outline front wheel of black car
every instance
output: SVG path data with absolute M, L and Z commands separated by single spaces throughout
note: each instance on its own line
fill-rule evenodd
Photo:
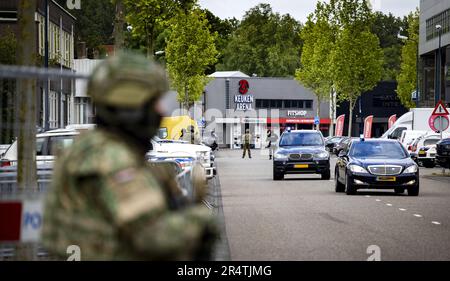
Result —
M 321 179 L 324 180 L 330 180 L 331 176 L 331 174 L 330 169 L 325 170 L 322 174 L 321 172 Z
M 335 192 L 340 193 L 345 191 L 345 185 L 340 182 L 339 181 L 339 176 L 337 170 L 335 173 Z
M 419 185 L 416 185 L 416 186 L 408 188 L 408 196 L 418 196 L 419 194 Z
M 284 174 L 282 173 L 277 172 L 274 168 L 273 173 L 273 180 L 278 181 L 283 180 L 284 178 Z
M 355 195 L 356 193 L 356 189 L 352 183 L 351 184 L 351 180 L 347 175 L 346 180 L 345 187 L 345 191 L 347 195 Z
M 423 166 L 426 168 L 434 168 L 435 166 L 435 162 L 433 161 L 427 161 L 423 163 Z

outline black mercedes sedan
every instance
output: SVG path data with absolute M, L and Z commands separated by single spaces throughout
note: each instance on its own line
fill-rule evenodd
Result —
M 409 196 L 418 196 L 419 192 L 419 170 L 417 164 L 411 159 L 409 154 L 403 146 L 396 140 L 369 139 L 352 140 L 348 148 L 340 152 L 335 168 L 335 188 L 336 192 L 346 192 L 347 195 L 354 195 L 358 189 L 393 189 L 396 193 L 401 194 L 406 190 Z
M 439 141 L 436 145 L 436 149 L 437 153 L 436 155 L 436 159 L 440 166 L 446 168 L 450 168 L 450 138 L 449 138 Z
M 295 130 L 293 131 L 285 131 L 282 135 L 279 142 L 278 148 L 274 155 L 273 162 L 273 180 L 282 180 L 285 174 L 321 174 L 321 178 L 324 180 L 330 180 L 330 155 L 326 150 L 324 140 L 321 132 L 314 130 Z

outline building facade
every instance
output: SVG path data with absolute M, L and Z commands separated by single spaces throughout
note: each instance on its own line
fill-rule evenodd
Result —
M 258 149 L 267 144 L 267 131 L 270 130 L 279 136 L 286 128 L 297 129 L 314 129 L 318 105 L 320 108 L 320 129 L 324 136 L 328 135 L 330 123 L 330 107 L 329 102 L 324 102 L 319 105 L 316 96 L 310 91 L 293 79 L 285 78 L 268 78 L 252 77 L 240 72 L 226 71 L 228 72 L 217 72 L 209 76 L 212 80 L 208 83 L 200 100 L 194 104 L 188 113 L 182 110 L 180 104 L 177 100 L 177 92 L 171 91 L 164 97 L 163 102 L 167 116 L 189 115 L 196 120 L 205 137 L 213 131 L 217 134 L 219 145 L 223 147 L 234 148 L 240 148 L 242 136 L 248 128 L 253 136 L 252 145 Z
M 364 125 L 364 119 L 370 115 L 374 116 L 372 127 L 372 137 L 380 137 L 388 128 L 388 121 L 389 117 L 395 114 L 399 117 L 409 110 L 403 106 L 396 93 L 397 83 L 393 81 L 382 81 L 372 90 L 362 94 L 358 99 L 353 110 L 352 130 L 351 135 L 356 137 L 361 135 L 363 133 Z M 349 113 L 349 107 L 348 102 L 343 102 L 338 104 L 337 111 L 337 115 L 345 114 L 344 135 L 348 135 Z
M 449 70 L 450 64 L 450 1 L 446 0 L 420 0 L 420 26 L 419 37 L 420 73 L 420 88 L 419 107 L 434 107 L 438 99 L 443 100 L 448 106 L 450 103 L 450 74 Z M 436 67 L 440 62 L 440 78 Z M 441 51 L 439 54 L 439 37 L 441 37 Z M 442 27 L 440 31 L 435 27 L 438 25 Z M 440 80 L 440 86 L 436 83 Z
M 37 119 L 40 126 L 44 127 L 47 121 L 50 129 L 63 127 L 74 122 L 75 118 L 75 101 L 74 94 L 75 82 L 67 79 L 62 79 L 58 81 L 39 81 L 37 89 L 39 91 L 38 95 L 38 114 Z M 48 0 L 48 9 L 49 18 L 48 27 L 49 67 L 67 70 L 73 70 L 74 64 L 74 29 L 76 18 L 69 13 L 65 8 L 59 5 L 54 0 Z M 19 0 L 2 0 L 0 3 L 0 36 L 12 31 L 18 39 L 17 11 Z M 35 15 L 36 31 L 36 52 L 38 55 L 38 64 L 44 65 L 45 49 L 45 16 L 47 7 L 44 0 L 37 0 L 37 7 Z M 45 83 L 48 83 L 48 108 L 46 108 L 45 93 Z M 48 116 L 48 120 L 45 120 L 45 116 Z

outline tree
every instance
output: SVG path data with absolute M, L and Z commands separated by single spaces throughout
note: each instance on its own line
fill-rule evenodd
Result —
M 330 96 L 333 84 L 332 73 L 332 58 L 330 50 L 334 49 L 334 31 L 332 27 L 329 23 L 326 17 L 322 17 L 321 15 L 322 4 L 318 3 L 315 13 L 310 15 L 307 22 L 301 32 L 301 37 L 303 41 L 303 45 L 300 68 L 296 72 L 296 79 L 298 80 L 305 86 L 313 91 L 317 97 L 318 103 L 316 116 L 320 116 L 320 105 L 322 101 L 327 100 Z
M 251 75 L 255 74 L 259 76 L 294 76 L 296 70 L 300 65 L 300 59 L 301 41 L 299 34 L 301 28 L 301 24 L 289 15 L 281 15 L 273 12 L 270 4 L 260 4 L 246 12 L 245 16 L 231 36 L 228 44 L 224 51 L 223 64 L 217 67 L 221 70 L 240 70 Z
M 166 49 L 167 68 L 171 79 L 172 84 L 177 91 L 179 101 L 183 103 L 186 109 L 200 98 L 207 83 L 207 79 L 204 73 L 208 66 L 216 62 L 218 53 L 215 46 L 215 41 L 218 33 L 210 34 L 209 25 L 204 15 L 197 7 L 190 11 L 180 11 L 177 16 L 170 21 L 171 25 L 171 30 Z
M 377 35 L 380 41 L 380 45 L 383 50 L 384 55 L 383 74 L 383 80 L 395 80 L 400 70 L 400 62 L 402 45 L 400 41 L 397 37 L 398 32 L 402 29 L 407 30 L 407 23 L 406 21 L 394 16 L 390 13 L 387 15 L 380 12 L 374 12 L 371 28 L 371 32 Z
M 155 49 L 155 41 L 159 32 L 166 23 L 166 22 L 177 14 L 179 9 L 186 11 L 191 10 L 198 0 L 123 0 L 127 11 L 126 20 L 131 26 L 133 39 L 138 42 L 138 46 L 145 50 L 147 57 L 153 56 Z
M 401 56 L 401 63 L 400 72 L 397 77 L 398 84 L 397 89 L 397 94 L 400 100 L 405 107 L 410 108 L 415 106 L 414 102 L 411 99 L 411 94 L 417 87 L 417 58 L 418 52 L 419 30 L 419 12 L 417 11 L 409 15 L 408 18 L 409 27 L 407 31 L 409 36 L 408 40 L 405 44 L 402 49 Z
M 23 190 L 37 188 L 36 175 L 36 82 L 33 78 L 19 79 L 17 83 L 18 124 L 17 155 L 18 155 L 17 178 L 18 188 Z M 19 42 L 22 43 L 17 45 L 17 64 L 25 66 L 33 66 L 36 62 L 36 34 L 35 21 L 36 1 L 20 0 L 18 4 L 18 12 Z
M 236 29 L 239 22 L 235 18 L 229 19 L 225 19 L 223 20 L 216 16 L 208 10 L 204 9 L 203 11 L 210 25 L 210 29 L 211 33 L 217 32 L 218 35 L 216 41 L 216 48 L 219 52 L 218 59 L 216 64 L 212 65 L 207 69 L 206 74 L 210 74 L 216 72 L 216 65 L 223 64 L 224 56 L 224 51 L 227 45 L 232 34 Z
M 360 30 L 348 27 L 343 29 L 337 40 L 333 54 L 333 77 L 334 85 L 338 93 L 338 101 L 349 101 L 349 122 L 348 135 L 351 136 L 352 128 L 353 109 L 359 96 L 363 93 L 373 89 L 381 79 L 382 74 L 383 54 L 379 44 L 379 38 L 366 29 Z
M 115 6 L 112 0 L 98 0 L 94 1 L 82 1 L 81 10 L 74 9 L 69 12 L 77 18 L 75 25 L 75 36 L 77 42 L 86 42 L 86 46 L 88 49 L 89 58 L 93 56 L 94 52 L 100 52 L 104 51 L 101 47 L 101 45 L 112 44 L 114 43 L 113 32 L 115 17 Z M 64 7 L 66 7 L 67 0 L 57 0 Z

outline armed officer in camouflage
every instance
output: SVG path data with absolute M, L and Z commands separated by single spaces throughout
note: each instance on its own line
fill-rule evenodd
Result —
M 165 72 L 159 67 L 140 55 L 130 54 L 122 54 L 101 63 L 94 72 L 88 84 L 88 93 L 97 107 L 97 129 L 80 135 L 71 147 L 60 156 L 55 166 L 52 188 L 48 196 L 45 209 L 43 232 L 43 244 L 52 254 L 67 259 L 66 249 L 72 244 L 80 247 L 82 260 L 201 260 L 210 258 L 211 248 L 217 236 L 217 229 L 214 217 L 209 210 L 198 202 L 184 207 L 179 204 L 180 190 L 174 179 L 175 174 L 161 168 L 151 167 L 145 160 L 145 154 L 151 146 L 150 138 L 156 134 L 161 118 L 161 112 L 158 106 L 160 98 L 168 89 Z

